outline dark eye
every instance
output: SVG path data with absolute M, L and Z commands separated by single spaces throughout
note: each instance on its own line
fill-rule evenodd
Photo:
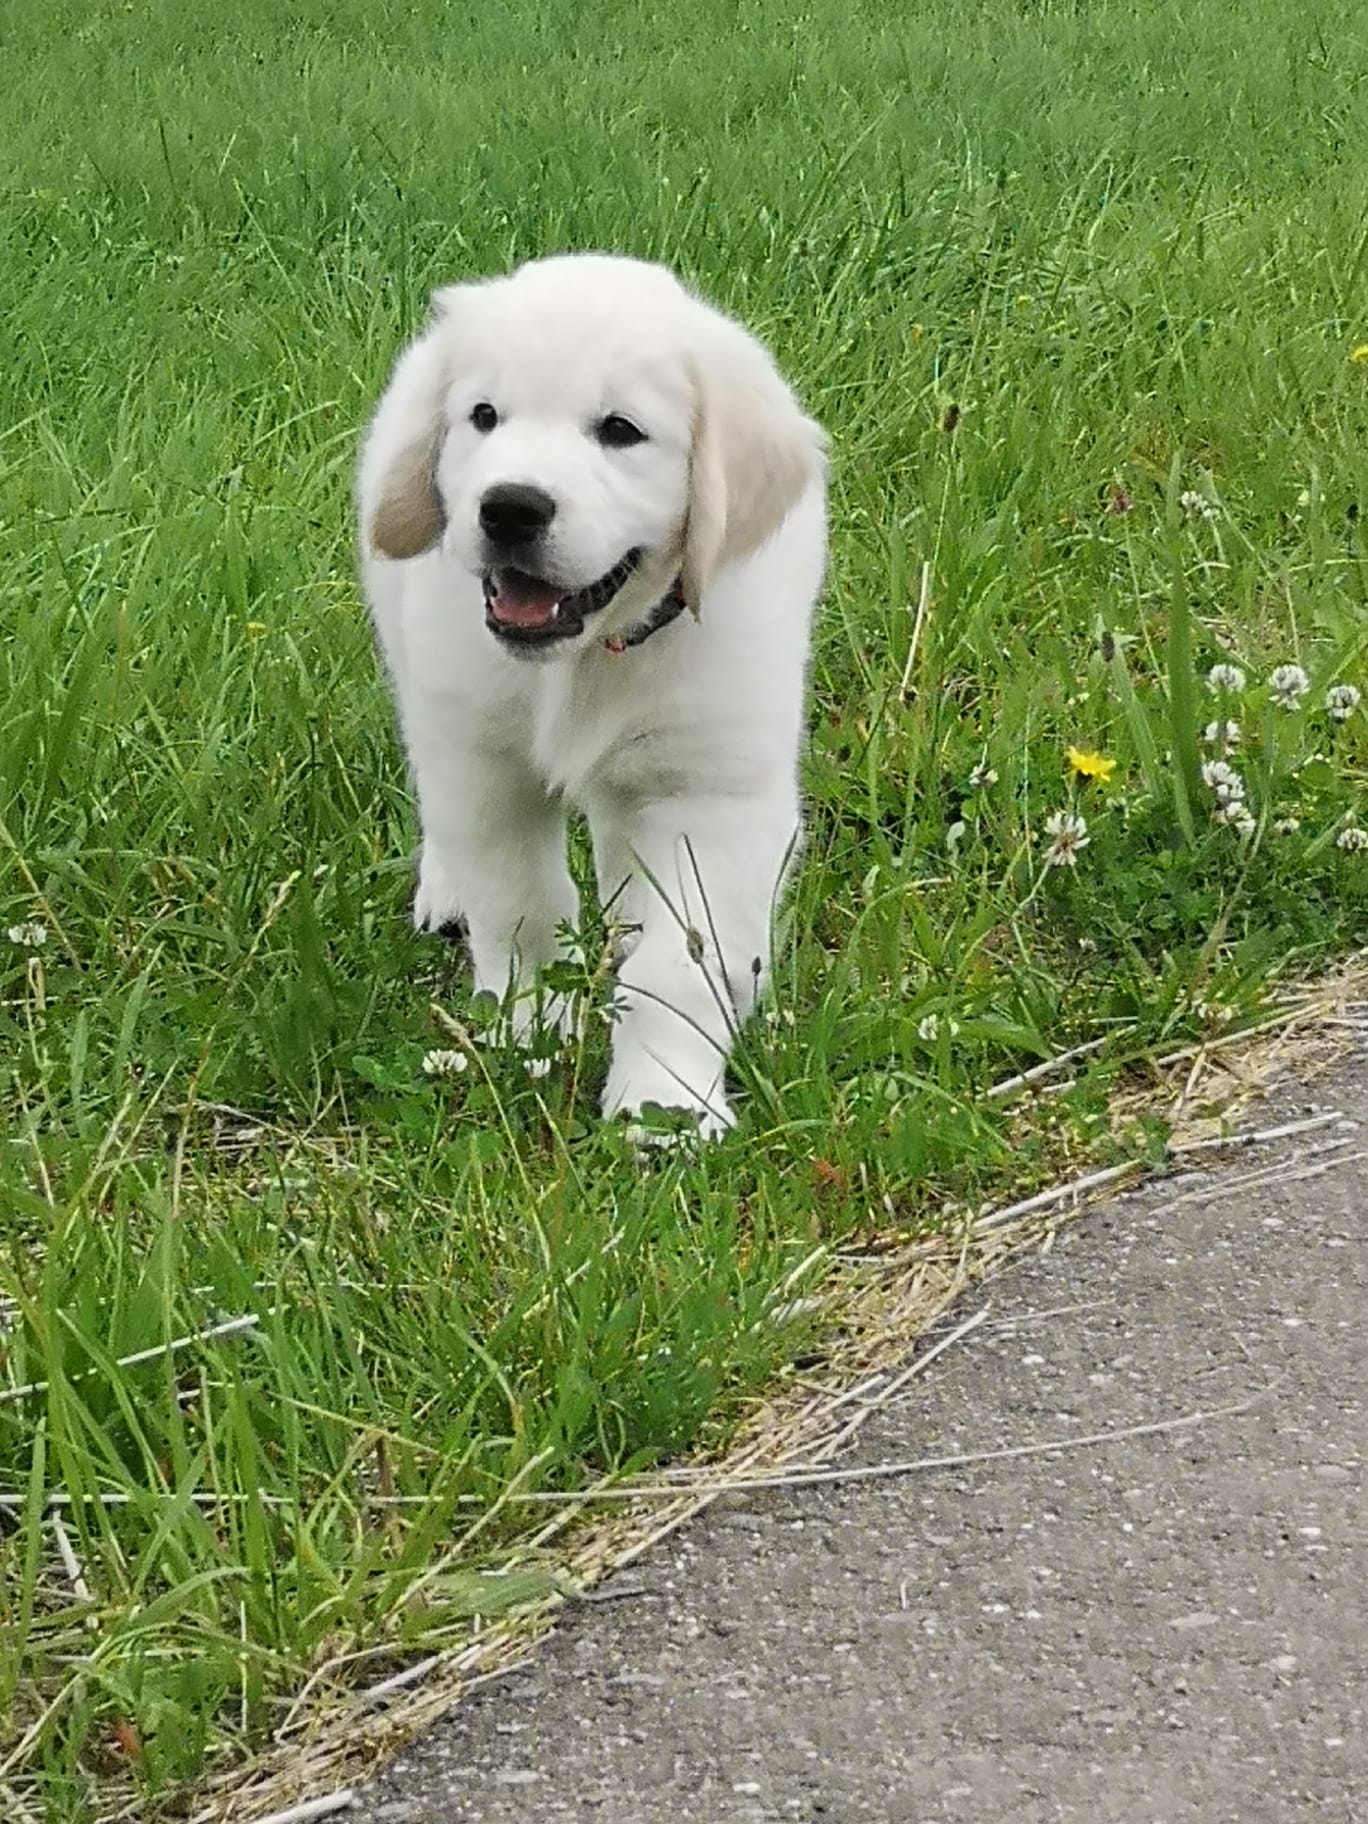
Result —
M 470 414 L 470 422 L 476 430 L 485 433 L 493 430 L 499 422 L 498 414 L 495 408 L 488 402 L 480 402 L 475 405 Z
M 646 434 L 627 418 L 618 414 L 610 414 L 602 419 L 595 428 L 595 436 L 604 447 L 616 449 L 629 448 L 646 441 Z

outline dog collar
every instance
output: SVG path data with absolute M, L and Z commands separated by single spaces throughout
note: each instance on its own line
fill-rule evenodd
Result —
M 687 606 L 683 593 L 682 580 L 677 578 L 669 591 L 647 614 L 643 619 L 622 633 L 606 637 L 603 642 L 604 648 L 613 655 L 620 655 L 632 647 L 638 646 L 654 634 L 678 618 Z

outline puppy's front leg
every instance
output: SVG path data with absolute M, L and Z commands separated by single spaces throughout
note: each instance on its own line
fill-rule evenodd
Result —
M 723 1089 L 727 1057 L 740 1022 L 748 1016 L 768 971 L 771 914 L 799 821 L 794 793 L 781 789 L 766 799 L 702 798 L 648 805 L 623 818 L 620 841 L 635 856 L 636 872 L 627 896 L 641 936 L 620 970 L 612 1061 L 604 1098 L 604 1113 L 637 1112 L 647 1103 L 692 1110 L 707 1138 L 721 1134 L 734 1120 Z
M 488 991 L 503 999 L 511 984 L 518 996 L 512 1015 L 515 1037 L 526 1037 L 536 1014 L 529 995 L 537 968 L 560 954 L 559 931 L 565 924 L 578 928 L 580 902 L 567 865 L 564 809 L 529 770 L 508 757 L 444 750 L 440 755 L 412 753 L 423 832 L 423 849 L 413 915 L 418 929 L 437 930 L 459 919 L 466 925 L 476 991 Z

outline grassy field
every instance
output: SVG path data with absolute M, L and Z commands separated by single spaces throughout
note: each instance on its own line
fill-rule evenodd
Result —
M 740 1401 L 806 1340 L 776 1313 L 843 1246 L 886 1240 L 1049 1180 L 1069 1163 L 1162 1144 L 1162 1124 L 1114 1132 L 1109 1091 L 1159 1049 L 1257 1018 L 1273 980 L 1362 942 L 1368 922 L 1365 708 L 1331 686 L 1364 684 L 1368 397 L 1368 43 L 1349 0 L 876 5 L 872 0 L 462 7 L 436 0 L 226 0 L 218 7 L 59 0 L 7 16 L 0 339 L 0 1770 L 16 1820 L 179 1816 L 199 1782 L 262 1747 L 308 1677 L 377 1679 L 551 1584 L 511 1490 L 563 1489 L 724 1435 Z M 455 957 L 406 928 L 414 822 L 352 570 L 348 493 L 357 429 L 433 284 L 563 246 L 606 246 L 667 259 L 765 335 L 834 439 L 834 554 L 815 663 L 809 847 L 780 934 L 775 1007 L 739 1059 L 741 1128 L 710 1153 L 639 1165 L 593 1114 L 603 1041 L 542 1082 L 480 1036 Z M 1034 1108 L 983 1097 L 994 1080 L 1096 1040 L 1077 1087 Z M 427 1049 L 453 1043 L 433 1004 L 470 1035 L 464 1074 L 425 1076 Z

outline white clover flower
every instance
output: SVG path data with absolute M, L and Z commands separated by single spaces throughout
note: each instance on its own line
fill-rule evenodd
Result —
M 1201 1000 L 1194 1005 L 1194 1011 L 1205 1023 L 1221 1026 L 1228 1025 L 1235 1017 L 1236 1009 L 1224 1003 Z
M 1341 830 L 1336 839 L 1336 846 L 1344 852 L 1358 852 L 1368 848 L 1368 831 L 1352 822 Z
M 1241 835 L 1248 836 L 1254 832 L 1256 824 L 1247 804 L 1241 799 L 1234 799 L 1218 803 L 1212 814 L 1212 819 L 1216 824 L 1232 827 L 1238 830 Z
M 1219 662 L 1209 670 L 1206 681 L 1209 689 L 1214 693 L 1226 692 L 1237 693 L 1244 690 L 1246 683 L 1246 675 L 1240 667 L 1227 662 Z
M 1045 862 L 1047 867 L 1076 866 L 1078 852 L 1089 844 L 1086 820 L 1076 812 L 1056 811 L 1047 818 L 1044 827 L 1045 833 L 1052 838 L 1051 847 L 1046 851 Z
M 1179 506 L 1188 513 L 1200 517 L 1209 522 L 1219 518 L 1220 508 L 1197 490 L 1185 490 L 1179 497 Z
M 424 1073 L 430 1076 L 446 1076 L 459 1074 L 467 1069 L 469 1060 L 464 1052 L 453 1049 L 434 1049 L 427 1052 L 420 1063 Z
M 939 1014 L 932 1012 L 922 1017 L 917 1026 L 918 1037 L 927 1044 L 935 1043 L 944 1029 L 952 1039 L 959 1033 L 959 1025 L 954 1019 L 943 1019 Z
M 11 944 L 30 951 L 35 951 L 43 947 L 47 940 L 47 929 L 41 922 L 32 921 L 8 927 L 7 936 Z
M 1341 683 L 1331 686 L 1327 691 L 1325 697 L 1325 707 L 1334 721 L 1346 721 L 1361 702 L 1361 692 L 1353 684 Z
M 1300 665 L 1288 664 L 1277 667 L 1271 675 L 1269 682 L 1271 694 L 1278 706 L 1289 709 L 1296 709 L 1301 698 L 1309 688 L 1310 682 L 1308 675 Z
M 1271 826 L 1275 834 L 1281 836 L 1289 836 L 1297 833 L 1301 826 L 1300 819 L 1295 816 L 1289 815 L 1276 819 Z
M 1201 764 L 1201 776 L 1204 784 L 1215 794 L 1219 805 L 1225 807 L 1242 801 L 1246 793 L 1242 777 L 1224 760 L 1207 760 Z
M 970 773 L 968 782 L 971 789 L 984 789 L 998 783 L 999 776 L 996 770 L 989 766 L 985 760 L 977 764 Z
M 1231 720 L 1209 722 L 1203 732 L 1203 741 L 1209 745 L 1219 745 L 1228 750 L 1238 745 L 1241 739 L 1241 726 L 1237 721 Z

